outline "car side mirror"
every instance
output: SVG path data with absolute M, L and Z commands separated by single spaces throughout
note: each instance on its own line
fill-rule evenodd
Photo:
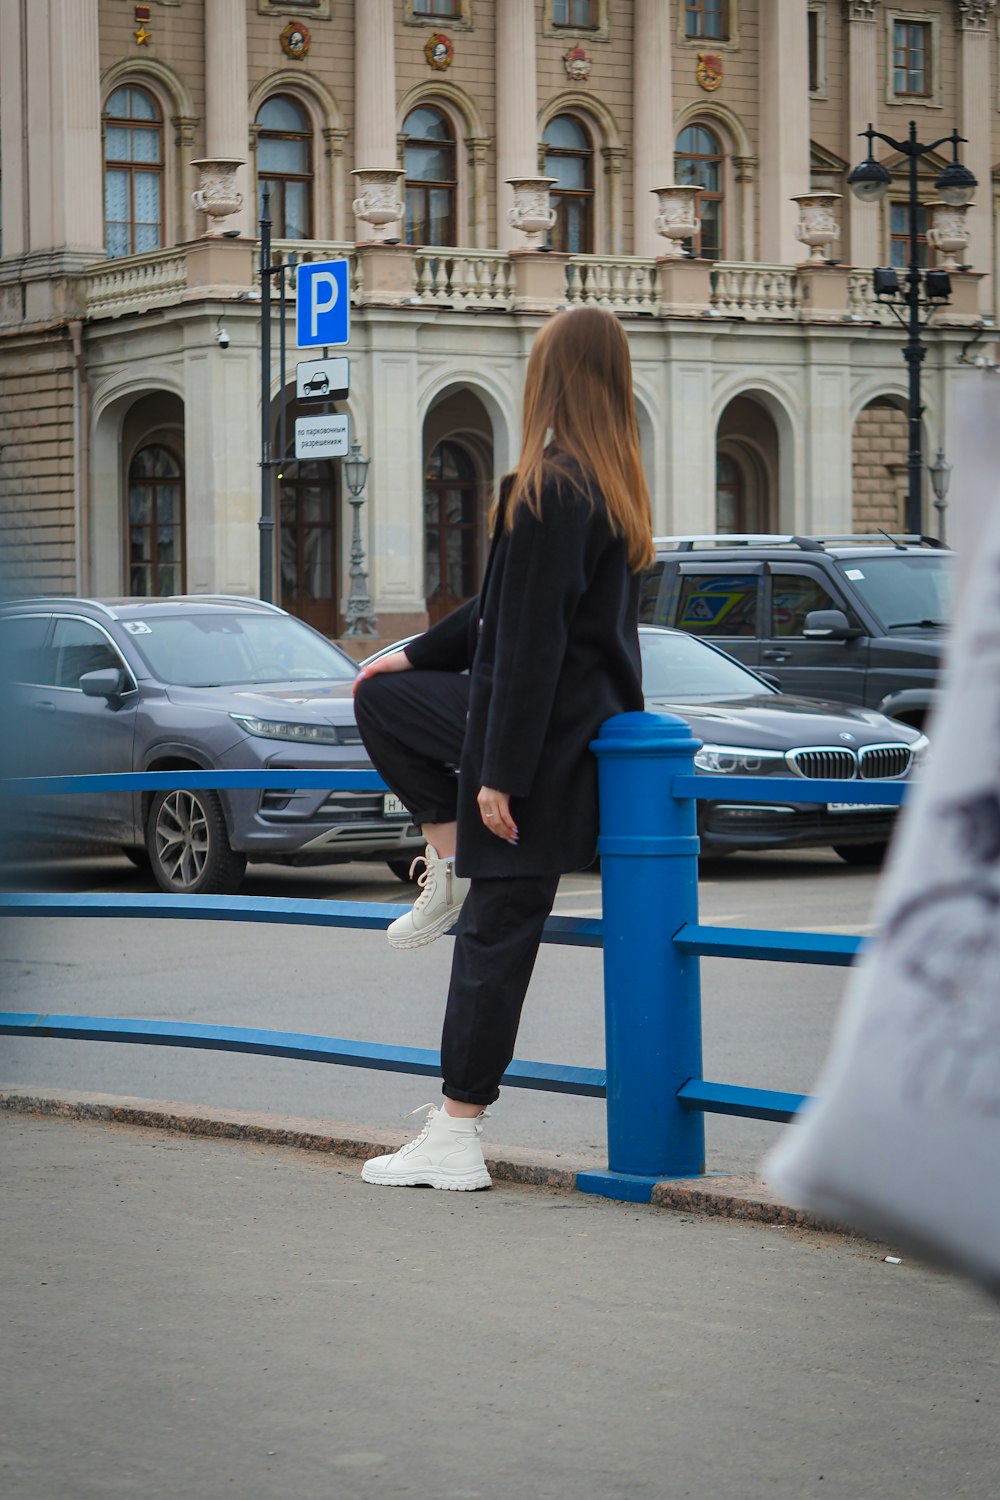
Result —
M 839 609 L 809 611 L 806 616 L 802 635 L 807 639 L 820 640 L 843 640 L 852 639 L 863 633 L 857 628 L 851 626 L 845 613 Z
M 83 674 L 79 680 L 79 686 L 86 697 L 112 699 L 120 696 L 124 686 L 124 674 L 120 668 L 106 668 Z

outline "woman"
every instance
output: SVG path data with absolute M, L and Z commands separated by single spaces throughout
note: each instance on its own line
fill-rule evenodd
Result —
M 388 939 L 395 948 L 421 947 L 458 923 L 442 1042 L 443 1106 L 432 1110 L 422 1134 L 399 1151 L 367 1162 L 361 1175 L 370 1183 L 468 1189 L 491 1186 L 480 1141 L 484 1108 L 495 1100 L 513 1052 L 522 1004 L 561 873 L 585 867 L 594 857 L 597 834 L 597 773 L 589 743 L 608 716 L 643 707 L 637 631 L 638 575 L 653 559 L 649 499 L 641 464 L 627 339 L 615 316 L 589 307 L 557 314 L 534 340 L 526 375 L 522 453 L 516 470 L 503 481 L 492 517 L 493 540 L 480 595 L 404 647 L 365 668 L 355 687 L 358 723 L 372 761 L 423 829 L 427 844 L 421 894 L 412 911 L 391 924 Z

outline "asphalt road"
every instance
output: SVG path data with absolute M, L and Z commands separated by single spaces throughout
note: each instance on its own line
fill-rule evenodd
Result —
M 996 1500 L 1000 1481 L 998 1308 L 964 1283 L 859 1241 L 600 1201 L 582 1194 L 502 1186 L 478 1195 L 370 1189 L 352 1164 L 327 1156 L 61 1120 L 0 1117 L 3 1359 L 0 1487 L 8 1500 L 469 1500 Z
M 452 945 L 448 938 L 410 954 L 392 953 L 381 934 L 243 925 L 114 920 L 4 919 L 0 926 L 0 969 L 4 1009 L 141 1017 L 292 1030 L 415 1046 L 437 1046 Z M 352 1068 L 166 1048 L 0 1038 L 0 1085 L 100 1092 L 392 1127 L 439 1091 L 434 1081 Z M 846 979 L 846 970 L 717 959 L 703 962 L 705 1077 L 720 1081 L 808 1093 L 823 1060 Z M 703 867 L 700 914 L 707 923 L 847 932 L 869 932 L 875 875 L 848 868 L 830 852 L 738 856 Z M 604 1064 L 600 952 L 548 946 L 542 950 L 527 1001 L 517 1053 L 523 1058 L 596 1066 Z M 488 1132 L 493 1143 L 535 1147 L 572 1157 L 605 1153 L 602 1102 L 524 1090 L 507 1090 L 493 1110 Z M 407 890 L 380 865 L 356 865 L 297 871 L 261 866 L 250 869 L 244 890 L 252 895 L 401 901 Z M 141 891 L 144 882 L 122 857 L 79 857 L 6 868 L 5 884 L 14 889 Z M 708 1169 L 754 1174 L 778 1126 L 708 1115 Z M 555 910 L 585 916 L 600 914 L 600 877 L 587 874 L 564 879 Z

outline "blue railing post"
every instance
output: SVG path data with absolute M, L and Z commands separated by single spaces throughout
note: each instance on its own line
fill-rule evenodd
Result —
M 702 1113 L 686 1110 L 676 1093 L 688 1080 L 702 1078 L 699 960 L 676 949 L 673 936 L 684 923 L 697 924 L 697 842 L 695 802 L 672 796 L 673 775 L 693 775 L 693 755 L 698 746 L 685 722 L 673 716 L 636 712 L 616 716 L 605 723 L 592 747 L 599 761 L 606 1032 L 608 1173 L 580 1173 L 577 1184 L 584 1190 L 636 1201 L 647 1201 L 654 1181 L 701 1174 L 704 1169 L 704 1123 Z

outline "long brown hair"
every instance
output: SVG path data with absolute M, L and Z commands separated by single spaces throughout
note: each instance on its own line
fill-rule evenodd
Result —
M 512 477 L 503 518 L 508 530 L 521 503 L 539 518 L 544 475 L 568 471 L 565 460 L 572 460 L 602 494 L 611 528 L 625 539 L 630 570 L 637 572 L 654 561 L 649 495 L 641 460 L 628 341 L 619 320 L 611 313 L 591 305 L 555 314 L 539 331 L 532 346 L 526 374 L 521 456 Z M 546 453 L 547 439 L 552 438 L 552 451 Z

